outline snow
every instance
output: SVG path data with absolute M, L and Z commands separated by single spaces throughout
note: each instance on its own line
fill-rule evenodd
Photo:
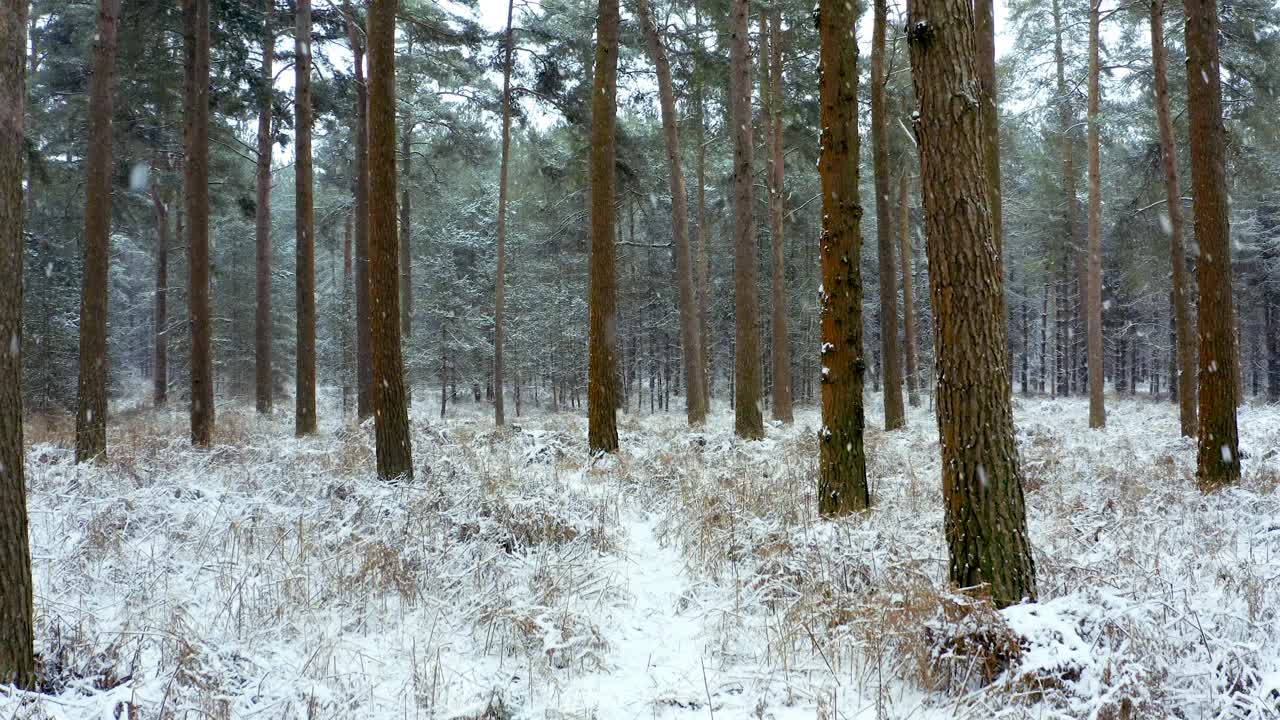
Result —
M 0 717 L 99 720 L 132 703 L 145 716 L 263 718 L 856 718 L 1098 718 L 1127 705 L 1135 717 L 1278 717 L 1280 703 L 1280 409 L 1258 406 L 1240 411 L 1242 486 L 1203 496 L 1194 486 L 1195 441 L 1180 438 L 1173 405 L 1108 396 L 1108 427 L 1088 433 L 1086 400 L 1014 400 L 1040 601 L 995 612 L 947 588 L 936 422 L 928 406 L 909 409 L 907 431 L 882 433 L 878 395 L 868 392 L 866 452 L 874 509 L 833 523 L 816 519 L 817 411 L 801 408 L 794 425 L 769 424 L 769 438 L 748 444 L 732 437 L 732 413 L 722 405 L 698 435 L 684 427 L 683 412 L 620 416 L 621 453 L 593 461 L 585 451 L 585 418 L 526 412 L 517 430 L 493 431 L 487 405 L 463 406 L 441 423 L 429 403 L 414 407 L 417 482 L 390 486 L 374 479 L 372 427 L 339 424 L 331 393 L 321 402 L 321 435 L 296 440 L 289 415 L 259 420 L 249 408 L 220 405 L 216 446 L 206 453 L 189 450 L 185 412 L 112 412 L 108 458 L 102 466 L 74 466 L 68 429 L 32 431 L 28 467 L 39 650 L 53 684 L 43 696 L 0 691 Z

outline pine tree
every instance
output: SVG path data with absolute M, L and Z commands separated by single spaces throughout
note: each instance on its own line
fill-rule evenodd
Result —
M 184 192 L 188 230 L 189 274 L 188 298 L 191 333 L 191 376 L 190 411 L 192 444 L 197 447 L 211 446 L 214 426 L 213 369 L 211 349 L 209 234 L 209 117 L 210 39 L 209 0 L 183 0 L 184 16 L 185 77 L 184 96 L 184 142 L 186 159 L 184 165 Z
M 915 0 L 909 12 L 909 44 L 918 112 L 917 129 L 937 355 L 937 415 L 940 433 L 945 511 L 944 524 L 950 557 L 950 580 L 958 586 L 988 592 L 998 607 L 1036 597 L 1034 568 L 1027 536 L 1021 473 L 1014 433 L 1000 254 L 995 242 L 985 163 L 984 133 L 971 6 L 966 0 Z
M 657 74 L 663 127 L 669 171 L 669 181 L 672 197 L 673 237 L 679 302 L 678 308 L 686 383 L 686 411 L 689 424 L 693 426 L 701 425 L 705 420 L 707 412 L 706 379 L 702 369 L 705 365 L 698 324 L 694 286 L 692 254 L 689 243 L 687 195 L 681 162 L 680 146 L 670 65 L 667 54 L 647 0 L 637 0 L 637 7 L 640 21 Z
M 894 257 L 894 238 L 891 226 L 890 170 L 887 110 L 885 92 L 887 77 L 885 66 L 887 18 L 887 0 L 875 0 L 871 60 L 871 123 L 873 150 L 875 201 L 879 263 L 879 279 L 881 342 L 884 372 L 883 399 L 885 430 L 897 430 L 906 426 L 901 387 L 901 364 L 897 339 L 898 322 L 896 272 Z
M 297 0 L 295 36 L 295 203 L 296 255 L 295 279 L 296 287 L 296 336 L 295 431 L 298 436 L 314 434 L 317 428 L 316 407 L 316 326 L 314 209 L 313 205 L 314 179 L 312 148 L 313 113 L 310 84 L 312 60 L 311 51 L 311 0 Z
M 772 325 L 773 419 L 790 424 L 793 420 L 791 362 L 788 337 L 787 304 L 783 226 L 785 201 L 784 182 L 784 133 L 782 117 L 783 94 L 782 57 L 782 37 L 780 13 L 775 9 L 761 16 L 761 92 L 763 108 L 762 124 L 765 128 L 767 160 L 766 182 L 769 197 L 772 303 Z M 770 36 L 772 40 L 771 47 L 765 38 Z M 769 59 L 766 73 L 766 55 Z
M 1184 243 L 1184 221 L 1170 106 L 1163 28 L 1164 0 L 1151 0 L 1151 30 L 1153 59 L 1154 93 L 1166 185 L 1168 232 L 1170 239 L 1172 298 L 1172 308 L 1175 333 L 1175 347 L 1173 367 L 1177 380 L 1171 378 L 1170 389 L 1178 397 L 1181 434 L 1186 437 L 1194 437 L 1197 429 L 1195 386 L 1195 356 L 1194 335 L 1188 307 L 1189 294 Z
M 153 315 L 154 366 L 153 371 L 153 402 L 155 407 L 160 408 L 167 403 L 168 375 L 168 324 L 167 301 L 168 288 L 169 204 L 159 191 L 157 184 L 153 181 L 151 191 L 156 227 L 155 280 Z
M 33 629 L 33 591 L 26 497 L 21 368 L 23 292 L 24 224 L 23 191 L 25 143 L 24 136 L 24 109 L 26 93 L 26 39 L 28 0 L 0 0 L 0 276 L 7 279 L 0 283 L 0 685 L 13 684 L 23 688 L 34 688 L 36 677 Z
M 863 377 L 866 365 L 863 355 L 862 282 L 858 261 L 862 246 L 858 164 L 859 144 L 857 121 L 858 76 L 854 5 L 843 0 L 820 0 L 818 21 L 820 38 L 819 75 L 822 132 L 819 166 L 822 196 L 822 233 L 819 241 L 821 264 L 821 402 L 823 426 L 819 435 L 818 511 L 824 516 L 841 515 L 870 508 L 864 449 Z
M 615 192 L 615 165 L 616 83 L 620 18 L 618 0 L 599 0 L 591 123 L 590 192 L 591 239 L 589 280 L 588 443 L 591 452 L 615 452 L 619 445 L 616 420 L 617 397 L 616 356 L 616 276 L 614 243 L 616 235 Z
M 1237 418 L 1237 389 L 1235 380 L 1234 321 L 1225 149 L 1218 40 L 1219 21 L 1216 0 L 1185 0 L 1188 96 L 1192 185 L 1195 213 L 1195 235 L 1199 249 L 1197 269 L 1199 296 L 1197 324 L 1200 338 L 1199 371 L 1199 443 L 1197 481 L 1202 490 L 1211 491 L 1237 482 L 1240 475 Z
M 272 148 L 272 112 L 274 72 L 273 67 L 275 40 L 273 29 L 273 10 L 275 0 L 264 0 L 261 68 L 259 73 L 256 178 L 257 203 L 255 213 L 256 261 L 255 368 L 255 396 L 257 413 L 270 414 L 273 407 L 271 280 L 271 222 L 270 199 Z
M 919 406 L 917 387 L 919 380 L 915 305 L 913 283 L 913 250 L 910 235 L 909 189 L 910 173 L 905 161 L 899 175 L 899 245 L 902 282 L 903 308 L 904 350 L 909 404 L 913 407 Z
M 396 183 L 395 23 L 397 0 L 371 0 L 368 17 L 369 93 L 368 119 L 370 303 L 372 312 L 371 330 L 375 439 L 378 477 L 387 480 L 411 480 L 414 475 L 400 331 L 398 254 L 398 237 L 396 229 Z
M 349 0 L 344 0 L 344 11 L 349 41 L 353 56 L 355 95 L 353 138 L 353 167 L 352 178 L 355 219 L 355 265 L 357 400 L 357 418 L 361 422 L 373 414 L 372 348 L 370 300 L 369 195 L 369 156 L 368 85 L 364 76 L 365 42 Z
M 1090 0 L 1090 60 L 1088 114 L 1088 146 L 1089 201 L 1086 298 L 1089 390 L 1090 401 L 1089 424 L 1092 429 L 1105 427 L 1102 319 L 1101 280 L 1101 208 L 1100 127 L 1099 111 L 1100 99 L 1100 0 Z
M 106 452 L 107 308 L 109 250 L 111 215 L 112 100 L 117 30 L 121 0 L 99 0 L 95 33 L 93 74 L 90 85 L 89 128 L 87 155 L 84 248 L 84 265 L 79 326 L 79 354 L 80 364 L 76 424 L 76 463 L 102 459 Z
M 736 319 L 735 362 L 735 433 L 746 440 L 764 438 L 763 420 L 760 407 L 761 375 L 757 318 L 754 223 L 752 215 L 753 201 L 753 152 L 751 96 L 752 92 L 750 52 L 748 33 L 748 0 L 733 0 L 730 9 L 730 114 L 734 144 L 734 279 Z
M 502 108 L 501 150 L 497 231 L 497 257 L 495 279 L 494 373 L 493 380 L 495 395 L 495 423 L 499 428 L 505 424 L 504 392 L 504 365 L 503 346 L 504 342 L 507 215 L 511 119 L 511 77 L 514 51 L 513 28 L 514 0 L 508 0 L 508 9 L 505 39 Z

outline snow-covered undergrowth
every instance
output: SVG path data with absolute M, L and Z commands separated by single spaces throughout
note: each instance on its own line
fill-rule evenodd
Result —
M 519 431 L 496 433 L 481 410 L 439 423 L 422 406 L 415 420 L 416 483 L 392 486 L 373 479 L 372 430 L 330 425 L 315 439 L 294 440 L 291 419 L 261 420 L 242 407 L 222 411 L 215 450 L 194 453 L 187 445 L 183 414 L 120 413 L 111 427 L 111 457 L 102 467 L 75 467 L 65 427 L 32 429 L 29 482 L 43 694 L 0 693 L 0 718 L 744 718 L 1277 718 L 1280 708 L 1280 409 L 1242 409 L 1240 422 L 1247 477 L 1242 487 L 1204 497 L 1193 484 L 1194 445 L 1178 437 L 1173 407 L 1113 398 L 1106 431 L 1087 431 L 1083 402 L 1018 400 L 1016 410 L 1041 602 L 1000 611 L 947 590 L 936 425 L 928 408 L 913 409 L 905 433 L 868 432 L 867 449 L 875 509 L 864 516 L 824 523 L 815 515 L 816 412 L 804 410 L 790 429 L 771 425 L 765 442 L 738 443 L 724 408 L 704 432 L 689 433 L 678 414 L 621 418 L 623 452 L 592 464 L 585 454 L 585 419 L 563 414 L 521 418 Z

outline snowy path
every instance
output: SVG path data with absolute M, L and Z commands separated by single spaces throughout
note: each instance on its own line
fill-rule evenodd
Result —
M 708 686 L 704 684 L 704 674 L 710 683 L 713 710 L 720 707 L 711 666 L 703 667 L 706 637 L 702 618 L 692 607 L 682 612 L 678 609 L 688 584 L 683 560 L 675 548 L 660 544 L 653 527 L 654 519 L 628 512 L 616 583 L 630 597 L 611 608 L 601 629 L 609 643 L 607 672 L 584 674 L 568 682 L 557 702 L 566 717 L 635 718 L 693 715 L 690 711 L 707 712 Z

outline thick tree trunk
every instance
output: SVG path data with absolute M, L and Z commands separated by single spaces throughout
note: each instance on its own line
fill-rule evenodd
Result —
M 1101 212 L 1100 131 L 1099 107 L 1100 103 L 1100 0 L 1090 0 L 1090 58 L 1088 124 L 1089 157 L 1088 161 L 1089 183 L 1089 196 L 1086 317 L 1088 353 L 1088 380 L 1090 401 L 1089 424 L 1091 428 L 1103 428 L 1106 424 L 1104 393 L 1101 280 Z
M 1199 373 L 1199 446 L 1197 480 L 1202 490 L 1211 491 L 1237 482 L 1240 475 L 1233 333 L 1234 319 L 1228 207 L 1218 39 L 1218 16 L 1216 0 L 1185 0 L 1188 92 L 1192 181 L 1195 210 L 1195 236 L 1200 250 L 1197 267 L 1199 295 L 1197 324 L 1200 338 Z
M 95 33 L 93 74 L 90 82 L 89 131 L 87 154 L 83 276 L 79 326 L 79 380 L 76 423 L 76 462 L 100 460 L 106 453 L 106 434 L 108 359 L 106 334 L 110 224 L 111 218 L 112 94 L 120 0 L 99 0 Z
M 937 417 L 940 431 L 946 534 L 950 555 L 950 580 L 957 585 L 990 594 L 997 607 L 1036 598 L 1034 568 L 1027 536 L 1021 475 L 1014 432 L 1000 254 L 995 242 L 985 165 L 984 127 L 976 69 L 974 30 L 967 0 L 914 0 L 908 22 L 914 84 L 920 115 L 917 123 L 937 355 Z
M 589 282 L 588 442 L 591 453 L 616 451 L 618 447 L 616 416 L 618 388 L 616 360 L 616 290 L 615 245 L 616 227 L 615 192 L 615 153 L 616 89 L 619 25 L 620 21 L 618 0 L 599 0 L 592 111 L 590 164 L 591 218 L 591 248 Z
M 505 39 L 502 111 L 501 149 L 497 230 L 497 257 L 495 279 L 495 312 L 493 382 L 495 389 L 495 423 L 499 428 L 505 424 L 503 389 L 504 385 L 504 364 L 503 347 L 505 339 L 504 327 L 505 315 L 506 229 L 507 214 L 511 115 L 511 78 L 514 48 L 513 39 L 513 24 L 514 0 L 509 0 Z
M 209 127 L 210 39 L 209 0 L 184 0 L 185 86 L 184 118 L 185 162 L 185 212 L 189 235 L 189 278 L 188 297 L 191 334 L 191 376 L 190 411 L 192 444 L 197 447 L 210 447 L 215 422 L 211 344 L 209 236 Z
M 296 342 L 295 433 L 299 436 L 314 434 L 317 428 L 316 407 L 316 337 L 314 208 L 313 203 L 314 182 L 312 150 L 312 134 L 313 112 L 310 88 L 311 58 L 311 0 L 297 0 L 295 39 L 295 139 L 296 161 L 295 165 L 296 261 Z
M 1195 341 L 1188 305 L 1189 294 L 1184 244 L 1184 224 L 1169 96 L 1163 29 L 1164 0 L 1151 0 L 1151 28 L 1155 101 L 1166 183 L 1168 228 L 1172 271 L 1172 306 L 1176 345 L 1174 366 L 1177 380 L 1170 383 L 1170 392 L 1179 398 L 1180 424 L 1182 436 L 1195 437 L 1197 426 L 1195 389 L 1196 381 L 1195 356 Z
M 784 137 L 782 117 L 782 38 L 780 14 L 776 11 L 761 14 L 761 95 L 764 108 L 762 122 L 766 136 L 767 164 L 767 186 L 769 194 L 772 304 L 771 330 L 772 336 L 772 381 L 773 419 L 790 424 L 793 420 L 792 383 L 788 333 L 783 224 L 785 199 L 784 182 Z M 767 40 L 772 34 L 772 48 Z
M 255 383 L 256 409 L 258 413 L 271 414 L 273 407 L 272 346 L 273 337 L 271 293 L 271 213 L 270 206 L 271 170 L 273 143 L 272 137 L 273 67 L 275 40 L 273 25 L 273 11 L 275 0 L 264 0 L 264 14 L 258 111 L 256 174 L 257 203 L 256 210 L 256 291 L 257 303 L 255 319 Z
M 820 293 L 821 347 L 821 400 L 823 425 L 819 433 L 819 468 L 818 491 L 819 514 L 826 516 L 842 515 L 869 508 L 871 500 L 867 483 L 863 436 L 864 432 L 863 379 L 866 364 L 863 356 L 862 283 L 858 261 L 862 247 L 858 164 L 859 144 L 857 121 L 858 73 L 854 6 L 844 0 L 819 0 L 820 57 L 819 66 L 821 141 L 819 166 L 823 209 L 820 245 L 822 284 Z
M 689 244 L 687 195 L 681 161 L 680 146 L 670 65 L 658 29 L 655 24 L 647 0 L 638 0 L 637 7 L 640 21 L 657 74 L 662 120 L 669 171 L 669 181 L 672 198 L 673 232 L 673 250 L 675 258 L 679 304 L 678 308 L 684 367 L 688 382 L 686 397 L 687 422 L 692 426 L 700 425 L 706 420 L 707 404 L 703 355 L 694 287 L 692 252 Z
M 24 110 L 26 91 L 25 59 L 28 0 L 0 0 L 0 277 L 9 278 L 0 284 L 0 346 L 6 350 L 0 352 L 0 684 L 14 684 L 22 688 L 34 688 L 36 681 L 33 630 L 33 588 L 26 499 L 21 370 L 24 238 L 23 234 Z
M 153 403 L 158 409 L 167 403 L 168 372 L 167 313 L 169 232 L 168 223 L 168 206 L 153 182 L 151 190 L 156 226 L 156 243 L 155 294 L 153 306 L 154 343 L 153 376 Z
M 355 211 L 355 270 L 357 393 L 357 419 L 362 422 L 373 413 L 372 354 L 370 293 L 369 200 L 369 154 L 368 87 L 364 74 L 365 44 L 349 0 L 345 0 L 344 5 L 349 43 L 352 50 L 355 90 L 353 182 L 353 191 Z
M 887 0 L 875 0 L 871 60 L 871 124 L 873 148 L 875 201 L 879 263 L 880 317 L 880 351 L 882 360 L 884 420 L 886 430 L 902 429 L 906 426 L 901 387 L 901 363 L 897 338 L 897 292 L 893 234 L 891 224 L 890 171 L 888 145 L 888 125 L 885 89 L 887 78 L 885 67 L 887 16 Z
M 369 66 L 368 149 L 370 211 L 369 218 L 370 299 L 373 310 L 371 328 L 375 441 L 378 477 L 385 480 L 411 480 L 414 474 L 400 332 L 398 249 L 396 206 L 396 184 L 395 19 L 399 0 L 371 0 L 368 18 Z
M 918 362 L 916 332 L 916 314 L 914 305 L 912 244 L 910 236 L 909 197 L 909 169 L 904 161 L 899 180 L 899 250 L 902 280 L 904 344 L 908 401 L 911 407 L 916 407 L 920 404 L 917 391 L 918 373 Z
M 705 183 L 705 164 L 706 150 L 704 97 L 701 76 L 695 74 L 694 102 L 697 150 L 696 170 L 697 178 L 697 205 L 698 249 L 696 279 L 699 297 L 698 310 L 700 345 L 703 355 L 703 382 L 706 392 L 707 409 L 710 413 L 714 380 L 709 312 L 710 297 L 709 274 L 709 248 L 710 236 L 706 208 Z M 695 14 L 697 28 L 700 38 L 701 24 L 695 3 Z M 696 47 L 694 57 L 695 64 L 702 55 Z
M 746 440 L 764 438 L 763 420 L 760 405 L 761 381 L 761 367 L 757 313 L 754 224 L 752 215 L 753 197 L 752 83 L 748 27 L 748 0 L 732 0 L 730 11 L 730 114 L 734 141 L 735 287 L 736 329 L 735 338 L 735 433 Z

